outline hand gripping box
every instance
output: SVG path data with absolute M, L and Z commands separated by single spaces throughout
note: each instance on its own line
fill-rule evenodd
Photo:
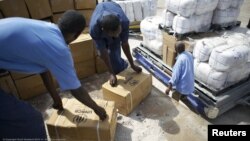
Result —
M 117 111 L 115 107 L 115 103 L 111 101 L 95 100 L 97 104 L 105 109 L 107 113 L 107 118 L 103 121 L 99 120 L 99 118 L 93 110 L 81 103 L 77 100 L 73 98 L 69 99 L 63 99 L 64 109 L 61 113 L 56 110 L 54 110 L 52 114 L 46 122 L 48 130 L 49 135 L 52 140 L 57 140 L 76 141 L 113 141 L 115 133 L 116 125 Z
M 112 87 L 109 82 L 109 81 L 104 84 L 103 84 L 102 88 L 103 92 L 103 96 L 105 100 L 115 101 L 115 104 L 118 110 L 118 112 L 124 115 L 128 115 L 151 91 L 152 87 L 152 76 L 149 74 L 142 73 L 138 74 L 131 69 L 128 69 L 118 74 L 117 77 L 118 84 L 116 87 Z

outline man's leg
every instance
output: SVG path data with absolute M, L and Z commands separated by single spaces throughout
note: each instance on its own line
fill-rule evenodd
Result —
M 32 106 L 26 103 L 15 98 L 15 97 L 0 90 L 0 140 L 17 139 L 26 139 L 33 140 L 37 139 L 42 140 L 46 140 L 47 138 L 43 118 L 40 112 L 36 111 Z
M 175 89 L 172 93 L 172 98 L 178 102 L 180 101 L 178 100 L 180 100 L 182 95 L 177 91 Z

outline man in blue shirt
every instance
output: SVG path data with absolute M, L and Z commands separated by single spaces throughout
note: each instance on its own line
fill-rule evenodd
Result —
M 110 74 L 110 84 L 114 87 L 117 83 L 117 79 L 115 75 L 127 68 L 128 64 L 121 57 L 121 46 L 129 62 L 132 69 L 138 73 L 141 72 L 142 69 L 134 64 L 130 51 L 130 47 L 128 42 L 129 30 L 129 21 L 125 14 L 119 5 L 113 2 L 102 2 L 97 5 L 95 10 L 93 13 L 90 23 L 90 34 L 95 41 L 96 47 L 100 56 L 108 67 Z
M 73 96 L 81 102 L 94 110 L 97 115 L 103 120 L 106 118 L 106 113 L 104 109 L 96 104 L 91 98 L 87 92 L 82 86 L 77 76 L 74 68 L 72 56 L 68 44 L 77 38 L 85 27 L 85 20 L 83 16 L 74 10 L 70 10 L 65 12 L 59 21 L 58 26 L 52 23 L 24 18 L 6 18 L 0 20 L 0 69 L 34 74 L 35 73 L 41 74 L 47 88 L 54 88 L 51 77 L 49 73 L 50 71 L 54 75 L 60 86 L 61 90 L 70 90 Z M 43 140 L 47 138 L 44 126 L 42 115 L 29 105 L 26 103 L 17 99 L 1 90 L 0 91 L 0 140 L 5 139 L 27 139 L 31 140 L 36 139 Z M 51 94 L 55 104 L 55 108 L 59 109 L 63 109 L 61 99 L 56 92 L 52 93 Z
M 165 92 L 168 95 L 170 91 L 171 90 L 175 89 L 175 91 L 173 91 L 172 96 L 175 100 L 179 101 L 181 98 L 193 93 L 194 89 L 194 64 L 193 57 L 191 53 L 185 51 L 185 46 L 183 42 L 177 42 L 175 45 L 175 49 L 178 54 L 176 62 L 173 68 L 172 75 L 171 80 L 170 78 L 169 84 Z

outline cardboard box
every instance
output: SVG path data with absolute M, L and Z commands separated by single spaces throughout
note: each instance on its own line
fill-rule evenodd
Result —
M 29 18 L 29 13 L 24 0 L 0 0 L 0 10 L 2 13 L 4 17 L 24 17 Z
M 9 93 L 13 95 L 18 98 L 19 97 L 14 83 L 10 75 L 9 74 L 7 75 L 0 76 L 0 89 L 7 93 Z
M 49 17 L 52 15 L 51 6 L 50 8 L 49 0 L 25 0 L 27 6 L 30 14 L 31 16 L 31 18 L 36 19 L 41 19 Z
M 76 63 L 74 64 L 75 66 L 76 72 L 79 79 L 82 79 L 89 76 L 94 75 L 96 71 L 95 68 L 95 60 L 94 58 L 83 62 Z
M 110 101 L 99 100 L 95 100 L 97 104 L 105 109 L 108 116 L 104 121 L 100 121 L 98 117 L 93 110 L 81 103 L 76 99 L 72 98 L 73 99 L 63 99 L 64 111 L 60 113 L 58 111 L 54 110 L 52 114 L 46 122 L 48 130 L 49 135 L 51 139 L 61 139 L 69 141 L 95 141 L 99 140 L 106 141 L 113 141 L 115 133 L 116 127 L 116 123 L 117 113 L 115 107 L 115 103 Z
M 68 10 L 70 9 L 74 9 L 74 0 L 50 0 L 51 8 L 53 13 L 59 12 L 63 12 Z
M 0 19 L 4 18 L 2 12 L 0 10 Z
M 81 34 L 76 40 L 69 45 L 70 47 L 74 62 L 75 63 L 77 63 L 85 61 L 92 59 L 94 59 L 94 52 L 93 41 L 89 34 Z
M 11 71 L 10 74 L 13 80 L 16 80 L 21 79 L 32 75 L 34 74 L 28 74 L 16 72 Z
M 63 14 L 64 13 L 56 13 L 58 14 L 54 14 L 53 13 L 52 18 L 53 23 L 56 23 L 57 25 L 58 21 Z
M 91 19 L 92 13 L 93 15 L 93 10 L 78 10 L 78 12 L 80 12 L 85 18 L 86 22 L 86 26 L 90 26 L 89 25 Z
M 124 115 L 128 115 L 151 91 L 152 87 L 152 78 L 151 74 L 147 74 L 143 73 L 138 74 L 131 69 L 127 69 L 117 75 L 118 85 L 119 86 L 113 87 L 111 86 L 108 81 L 102 85 L 103 95 L 104 99 L 106 100 L 115 101 L 116 106 L 118 110 L 118 112 Z
M 39 75 L 34 75 L 27 77 L 26 77 L 22 79 L 15 80 L 15 84 L 19 95 L 20 99 L 27 99 L 43 94 L 47 92 L 47 90 L 40 75 L 38 74 Z
M 99 73 L 103 73 L 108 71 L 108 68 L 104 61 L 98 56 L 97 55 L 95 60 L 96 68 L 96 72 Z
M 176 61 L 177 54 L 175 50 L 171 48 L 167 48 L 167 57 L 166 64 L 170 66 L 171 67 L 173 67 Z
M 94 0 L 75 0 L 75 9 L 95 9 L 95 8 L 97 4 L 96 2 L 98 1 Z

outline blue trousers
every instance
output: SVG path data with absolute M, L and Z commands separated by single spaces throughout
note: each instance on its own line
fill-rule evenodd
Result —
M 40 112 L 36 111 L 32 106 L 25 102 L 20 100 L 9 94 L 7 94 L 0 89 L 0 140 L 16 140 L 14 139 L 23 140 L 37 140 L 42 141 L 47 140 L 46 132 L 44 124 L 43 118 Z

